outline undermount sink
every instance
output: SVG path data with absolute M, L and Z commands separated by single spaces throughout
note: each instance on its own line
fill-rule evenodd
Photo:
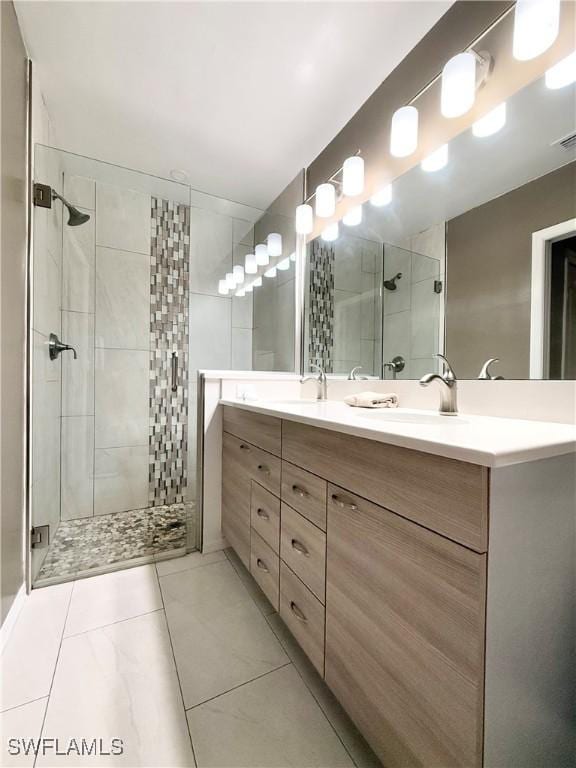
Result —
M 388 409 L 369 410 L 367 409 L 356 409 L 364 411 L 360 415 L 367 418 L 400 423 L 430 425 L 461 426 L 468 423 L 467 420 L 457 415 L 447 415 L 424 413 L 404 412 L 400 412 Z

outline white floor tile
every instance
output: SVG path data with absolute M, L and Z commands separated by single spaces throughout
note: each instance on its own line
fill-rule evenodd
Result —
M 50 754 L 38 760 L 37 765 L 58 767 L 87 765 L 94 766 L 193 766 L 194 762 L 165 620 L 163 612 L 157 612 L 64 639 L 48 708 L 43 737 L 58 737 L 62 743 L 73 737 L 96 738 L 108 743 L 113 738 L 122 739 L 124 752 L 121 756 L 59 757 Z
M 30 740 L 37 740 L 40 736 L 46 706 L 47 698 L 43 698 L 10 710 L 0 714 L 0 765 L 6 768 L 14 766 L 27 766 L 31 768 L 34 764 L 34 751 L 29 749 Z
M 48 695 L 57 658 L 73 584 L 68 583 L 31 591 L 31 595 L 27 597 L 1 658 L 1 709 L 4 710 L 24 704 Z
M 200 552 L 194 552 L 182 557 L 157 562 L 156 567 L 159 576 L 163 576 L 184 571 L 210 564 L 227 559 L 222 549 L 215 552 L 204 554 Z
M 186 709 L 196 705 L 281 666 L 288 662 L 288 658 L 229 562 L 220 562 L 208 566 L 161 577 L 160 582 Z
M 162 603 L 155 569 L 152 564 L 128 569 L 76 581 L 74 588 L 64 635 L 66 637 L 161 609 Z
M 199 767 L 267 768 L 293 766 L 304 768 L 321 767 L 353 766 L 353 762 L 293 666 L 289 665 L 189 711 L 187 715 Z

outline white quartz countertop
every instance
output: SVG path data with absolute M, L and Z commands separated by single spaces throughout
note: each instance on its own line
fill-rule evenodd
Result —
M 440 416 L 437 412 L 402 408 L 390 409 L 371 409 L 351 407 L 340 401 L 281 400 L 262 400 L 220 399 L 221 404 L 386 443 L 495 468 L 576 452 L 576 426 L 568 424 L 481 416 L 462 413 L 456 416 Z

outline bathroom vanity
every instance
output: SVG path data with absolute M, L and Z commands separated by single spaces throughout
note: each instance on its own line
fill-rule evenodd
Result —
M 401 411 L 363 412 L 335 402 L 250 402 L 223 400 L 222 493 L 222 532 L 385 766 L 493 766 L 568 765 L 573 756 L 574 610 L 575 430 L 567 425 Z

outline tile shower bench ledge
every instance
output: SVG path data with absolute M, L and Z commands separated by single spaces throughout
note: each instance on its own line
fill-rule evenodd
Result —
M 221 404 L 377 441 L 493 468 L 533 461 L 576 452 L 576 426 L 549 422 L 480 416 L 462 413 L 457 416 L 441 416 L 435 411 L 408 409 L 372 409 L 352 408 L 340 401 L 301 402 L 292 401 L 220 399 Z

